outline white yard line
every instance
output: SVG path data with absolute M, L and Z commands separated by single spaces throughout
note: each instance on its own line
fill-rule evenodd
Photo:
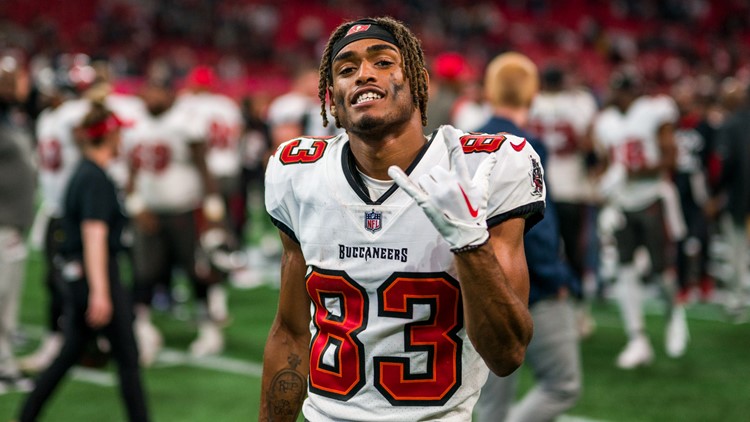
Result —
M 114 375 L 111 372 L 102 370 L 77 366 L 72 369 L 72 378 L 77 381 L 83 382 L 100 386 L 109 387 L 113 387 L 117 385 Z
M 164 348 L 160 352 L 152 369 L 167 368 L 181 366 L 211 370 L 218 372 L 260 378 L 262 374 L 262 363 L 221 356 L 212 356 L 196 358 L 185 352 L 176 349 Z M 115 377 L 109 370 L 105 370 L 75 366 L 72 371 L 72 378 L 78 381 L 103 386 L 111 387 L 117 385 Z M 45 332 L 41 326 L 23 325 L 23 331 L 31 338 L 40 339 Z
M 198 358 L 193 357 L 188 353 L 179 350 L 166 348 L 161 350 L 157 358 L 154 368 L 164 368 L 178 366 L 184 366 L 212 370 L 219 372 L 260 378 L 262 373 L 262 364 L 257 362 L 249 361 L 221 356 L 210 356 Z
M 605 422 L 607 421 L 602 420 L 572 415 L 560 415 L 556 420 L 556 421 L 561 422 Z

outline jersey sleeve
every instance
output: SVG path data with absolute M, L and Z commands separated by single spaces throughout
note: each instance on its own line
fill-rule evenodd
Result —
M 292 177 L 290 177 L 288 169 L 280 160 L 279 155 L 285 143 L 277 149 L 276 153 L 270 158 L 267 167 L 265 177 L 265 204 L 266 210 L 270 216 L 273 223 L 277 228 L 293 239 L 298 242 L 295 230 L 296 224 L 292 216 L 300 214 L 295 212 L 298 206 L 294 200 L 295 195 L 292 189 Z
M 661 95 L 653 98 L 651 101 L 651 105 L 657 125 L 657 127 L 668 123 L 673 123 L 677 121 L 679 116 L 679 111 L 675 102 L 669 97 L 665 95 Z
M 577 123 L 576 127 L 578 130 L 579 137 L 585 135 L 591 123 L 595 117 L 598 111 L 598 106 L 595 97 L 589 92 L 584 90 L 576 91 L 577 99 L 575 106 L 576 107 Z
M 202 112 L 199 106 L 195 104 L 191 104 L 184 107 L 184 112 L 182 118 L 184 122 L 183 130 L 183 134 L 189 143 L 203 143 L 207 142 L 208 134 L 208 125 L 206 113 Z
M 545 205 L 546 189 L 541 161 L 537 153 L 526 139 L 506 134 L 507 138 L 496 153 L 498 160 L 491 176 L 488 206 L 488 226 L 492 227 L 512 218 L 521 217 L 526 218 L 526 232 L 543 218 Z
M 305 113 L 307 105 L 303 98 L 291 95 L 286 95 L 277 98 L 269 107 L 267 117 L 269 124 L 273 126 L 285 124 L 300 123 Z

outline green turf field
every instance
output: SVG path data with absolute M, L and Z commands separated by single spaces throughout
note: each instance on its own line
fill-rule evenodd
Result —
M 594 305 L 593 309 L 598 325 L 596 333 L 582 343 L 584 374 L 584 393 L 577 406 L 566 414 L 580 420 L 626 421 L 750 421 L 750 324 L 737 325 L 723 322 L 720 310 L 714 305 L 693 305 L 688 311 L 692 339 L 687 355 L 677 360 L 666 358 L 663 348 L 664 319 L 658 307 L 651 307 L 648 321 L 657 359 L 651 367 L 625 372 L 615 368 L 613 362 L 624 341 L 616 308 L 612 303 L 602 302 Z M 263 286 L 248 290 L 231 289 L 230 306 L 233 321 L 227 332 L 226 352 L 219 358 L 191 361 L 184 352 L 194 335 L 194 325 L 188 320 L 179 320 L 168 314 L 156 314 L 156 323 L 163 331 L 167 348 L 155 366 L 145 371 L 145 381 L 154 420 L 166 422 L 228 422 L 257 420 L 260 374 L 264 340 L 276 307 L 277 292 L 273 287 Z M 79 370 L 63 384 L 46 410 L 43 420 L 56 422 L 107 421 L 124 421 L 122 407 L 117 396 L 116 381 L 111 370 Z M 41 263 L 38 255 L 31 256 L 20 321 L 30 340 L 18 352 L 32 350 L 40 333 L 44 310 L 40 279 Z M 0 422 L 12 421 L 22 398 L 22 393 L 0 394 Z M 522 389 L 528 388 L 531 379 L 528 371 L 523 370 Z

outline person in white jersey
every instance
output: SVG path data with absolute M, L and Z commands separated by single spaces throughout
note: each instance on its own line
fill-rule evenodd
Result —
M 658 283 L 667 304 L 669 321 L 666 339 L 666 350 L 668 355 L 676 357 L 684 353 L 687 342 L 687 326 L 684 309 L 676 304 L 676 277 L 674 265 L 676 238 L 681 233 L 674 223 L 681 221 L 681 213 L 669 213 L 671 204 L 664 200 L 666 188 L 672 186 L 670 178 L 675 165 L 674 129 L 678 114 L 677 106 L 670 97 L 641 95 L 641 77 L 632 68 L 624 68 L 613 73 L 610 83 L 612 102 L 596 118 L 593 129 L 594 141 L 598 150 L 609 159 L 609 165 L 600 182 L 600 189 L 607 198 L 607 205 L 622 217 L 614 232 L 619 258 L 619 268 L 615 288 L 629 342 L 617 358 L 617 367 L 630 369 L 651 363 L 654 355 L 646 330 L 643 312 L 644 289 L 638 267 L 635 262 L 635 250 L 640 247 L 645 247 L 650 258 L 650 270 L 646 281 Z
M 131 170 L 127 191 L 126 208 L 134 221 L 135 237 L 133 248 L 134 261 L 136 333 L 142 365 L 153 364 L 162 345 L 162 337 L 150 320 L 150 305 L 155 284 L 169 280 L 174 266 L 181 268 L 192 284 L 198 304 L 198 337 L 190 346 L 191 353 L 197 356 L 219 353 L 223 348 L 224 338 L 218 318 L 212 316 L 207 308 L 207 290 L 211 280 L 208 268 L 197 265 L 196 252 L 200 231 L 220 222 L 224 216 L 223 202 L 218 198 L 216 185 L 207 168 L 205 157 L 206 143 L 204 139 L 193 137 L 187 127 L 188 116 L 182 108 L 174 107 L 175 91 L 171 80 L 151 77 L 141 92 L 150 114 L 138 121 L 123 139 Z
M 583 338 L 593 333 L 595 323 L 584 296 L 596 290 L 596 269 L 586 265 L 587 254 L 591 252 L 594 217 L 594 179 L 590 170 L 593 149 L 589 132 L 598 108 L 595 98 L 589 91 L 569 85 L 563 70 L 558 65 L 548 65 L 541 74 L 541 89 L 534 99 L 529 112 L 528 129 L 543 141 L 549 154 L 545 168 L 551 198 L 555 204 L 560 223 L 559 228 L 565 255 L 577 278 L 586 282 L 586 289 L 581 289 L 581 300 L 577 302 L 577 316 L 578 330 Z
M 321 59 L 319 97 L 325 108 L 329 96 L 331 114 L 345 133 L 332 138 L 296 138 L 281 145 L 269 162 L 266 175 L 266 208 L 279 230 L 283 246 L 279 307 L 266 343 L 262 381 L 260 420 L 295 420 L 300 411 L 310 421 L 468 421 L 489 370 L 507 376 L 521 364 L 533 330 L 528 308 L 529 278 L 523 246 L 523 233 L 543 216 L 545 190 L 539 157 L 524 139 L 507 134 L 470 134 L 445 125 L 425 137 L 428 74 L 419 40 L 401 22 L 385 17 L 344 23 L 332 33 Z
M 206 248 L 211 248 L 205 242 L 219 242 L 232 251 L 238 251 L 244 236 L 242 232 L 247 211 L 241 176 L 242 168 L 241 142 L 244 123 L 242 113 L 236 101 L 225 95 L 215 92 L 218 80 L 212 68 L 204 65 L 195 67 L 186 78 L 188 88 L 178 95 L 175 107 L 184 108 L 188 118 L 187 122 L 191 138 L 202 139 L 206 142 L 206 163 L 209 172 L 216 181 L 218 190 L 227 212 L 223 227 L 218 227 L 209 234 L 204 234 L 201 238 Z M 226 289 L 223 282 L 231 268 L 214 268 L 216 282 L 208 288 L 208 303 L 218 320 L 228 320 Z
M 294 71 L 292 85 L 290 91 L 273 99 L 269 105 L 266 117 L 269 125 L 273 149 L 277 148 L 281 143 L 293 138 L 304 136 L 330 136 L 339 132 L 335 128 L 323 126 L 320 119 L 320 102 L 317 98 L 318 78 L 317 69 L 312 65 L 301 63 Z
M 41 202 L 35 221 L 35 228 L 42 227 L 42 240 L 32 240 L 32 244 L 43 249 L 45 261 L 44 286 L 47 297 L 46 331 L 37 349 L 29 355 L 23 357 L 19 362 L 24 371 L 34 373 L 44 370 L 57 355 L 63 343 L 63 336 L 61 328 L 62 298 L 55 281 L 57 274 L 54 267 L 53 259 L 57 252 L 57 248 L 62 240 L 61 224 L 62 208 L 62 201 L 68 181 L 80 158 L 80 151 L 73 138 L 73 127 L 78 123 L 77 118 L 82 118 L 86 111 L 82 108 L 80 113 L 71 112 L 78 107 L 71 107 L 75 100 L 64 101 L 63 88 L 53 87 L 54 92 L 50 92 L 50 105 L 39 114 L 35 126 L 35 134 L 37 142 L 38 188 Z

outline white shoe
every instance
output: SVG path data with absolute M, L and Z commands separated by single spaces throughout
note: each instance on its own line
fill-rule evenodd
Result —
M 645 336 L 641 335 L 629 341 L 625 348 L 619 355 L 617 359 L 617 366 L 622 369 L 632 369 L 641 366 L 649 365 L 653 360 L 653 351 L 649 341 Z
M 29 378 L 27 378 L 21 375 L 14 376 L 10 376 L 0 375 L 0 395 L 10 392 L 21 392 L 26 393 L 32 391 L 34 388 L 34 382 Z
M 667 355 L 673 358 L 676 358 L 684 355 L 689 339 L 689 334 L 685 311 L 683 306 L 675 306 L 672 311 L 666 332 L 665 346 Z
M 229 320 L 228 304 L 227 306 L 228 298 L 226 287 L 220 284 L 215 284 L 208 287 L 207 298 L 207 307 L 209 317 L 210 319 L 226 326 Z
M 140 319 L 136 318 L 134 325 L 134 332 L 139 354 L 139 361 L 143 367 L 150 367 L 155 361 L 163 345 L 163 337 L 159 331 L 149 319 Z
M 588 308 L 581 307 L 576 310 L 576 318 L 578 334 L 580 339 L 585 339 L 591 336 L 595 332 L 596 328 L 596 322 Z
M 46 369 L 59 354 L 64 342 L 63 334 L 59 332 L 55 332 L 49 334 L 44 337 L 38 349 L 30 355 L 19 359 L 19 366 L 22 371 L 28 373 L 38 373 Z
M 218 324 L 212 321 L 203 322 L 199 325 L 198 336 L 190 345 L 190 352 L 193 357 L 201 357 L 218 354 L 222 352 L 224 348 L 224 338 L 222 330 Z
M 259 286 L 263 284 L 263 279 L 261 274 L 257 271 L 252 270 L 248 268 L 244 268 L 231 272 L 229 275 L 229 283 L 234 287 L 240 289 L 251 289 Z
M 30 392 L 35 388 L 35 384 L 33 380 L 29 378 L 22 377 L 14 381 L 14 385 L 15 391 L 20 392 L 26 393 Z

